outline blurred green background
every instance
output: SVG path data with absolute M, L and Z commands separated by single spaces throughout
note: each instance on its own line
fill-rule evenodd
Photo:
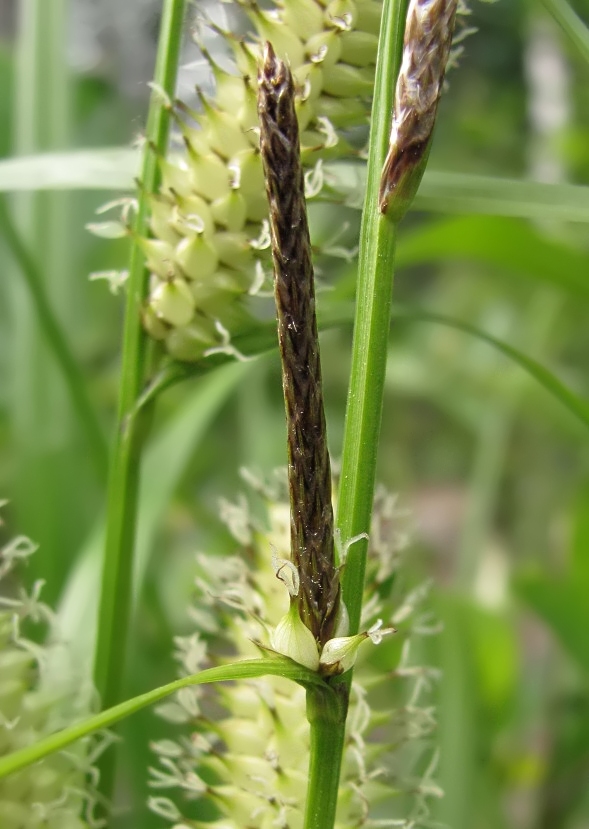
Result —
M 400 316 L 392 326 L 380 459 L 380 479 L 410 512 L 412 543 L 408 566 L 433 581 L 433 603 L 445 626 L 429 657 L 444 669 L 439 692 L 440 783 L 446 793 L 437 816 L 454 829 L 587 829 L 589 823 L 589 445 L 587 428 L 515 362 L 474 336 L 433 322 Z M 565 184 L 589 185 L 589 65 L 539 1 L 503 0 L 491 5 L 473 1 L 472 26 L 476 26 L 442 103 L 430 165 L 431 171 L 539 181 L 555 187 L 528 212 L 506 201 L 473 213 L 472 200 L 423 198 L 401 227 L 395 297 L 399 304 L 450 316 L 505 341 L 542 364 L 575 392 L 589 400 L 589 189 L 560 221 L 553 206 L 570 198 Z M 126 266 L 126 242 L 95 238 L 84 229 L 97 207 L 129 187 L 134 167 L 125 153 L 108 182 L 97 169 L 97 155 L 44 163 L 42 174 L 29 157 L 44 152 L 129 146 L 142 131 L 158 28 L 159 3 L 142 0 L 117 5 L 106 0 L 2 0 L 0 18 L 0 190 L 7 193 L 20 234 L 39 268 L 52 307 L 74 350 L 107 442 L 112 437 L 123 302 L 88 274 Z M 285 438 L 278 358 L 274 355 L 230 366 L 167 391 L 158 408 L 145 463 L 134 622 L 126 678 L 128 696 L 170 680 L 177 671 L 171 656 L 173 635 L 187 630 L 194 551 L 232 552 L 235 544 L 218 519 L 218 498 L 236 499 L 244 489 L 240 466 L 268 472 L 285 461 Z M 10 499 L 2 532 L 28 534 L 41 545 L 27 571 L 27 579 L 45 578 L 44 598 L 59 609 L 63 629 L 82 659 L 87 658 L 97 591 L 105 485 L 39 324 L 38 315 L 12 249 L 0 235 L 0 494 Z M 149 740 L 164 734 L 164 725 L 148 710 L 125 724 L 120 799 L 141 829 L 162 823 L 145 809 Z M 340 454 L 351 335 L 350 327 L 326 332 L 321 340 L 332 455 Z M 324 234 L 348 221 L 346 242 L 354 243 L 359 211 L 343 208 L 328 221 L 318 208 L 314 218 Z M 338 291 L 321 291 L 320 303 L 351 289 L 351 267 L 330 266 L 321 277 Z M 188 91 L 196 49 L 187 43 L 179 92 Z M 77 173 L 80 186 L 36 190 L 45 174 L 63 182 Z M 589 3 L 577 0 L 574 10 L 588 22 Z

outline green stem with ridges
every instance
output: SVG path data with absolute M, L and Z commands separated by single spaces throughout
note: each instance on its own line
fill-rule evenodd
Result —
M 310 726 L 310 756 L 304 829 L 330 829 L 335 825 L 339 788 L 339 781 L 345 738 L 345 726 L 348 704 L 348 690 L 344 684 L 339 684 L 335 694 L 328 694 L 325 689 L 315 687 L 307 689 L 306 699 L 307 705 L 307 716 Z
M 340 488 L 338 502 L 338 525 L 343 542 L 369 530 L 375 481 L 391 310 L 396 226 L 378 211 L 378 194 L 382 167 L 387 151 L 395 83 L 400 66 L 408 0 L 389 0 L 384 4 L 376 74 L 367 180 L 367 192 L 361 227 L 358 281 L 351 370 L 344 434 Z M 350 619 L 350 635 L 358 632 L 362 602 L 367 542 L 360 540 L 349 547 L 343 577 L 343 592 Z
M 381 415 L 392 293 L 395 226 L 378 211 L 378 198 L 381 171 L 387 151 L 395 83 L 400 66 L 408 0 L 385 0 L 378 51 L 368 167 L 368 184 L 361 229 L 359 271 L 351 373 L 344 439 L 338 524 L 343 542 L 369 528 L 376 469 L 376 457 Z M 319 696 L 313 689 L 307 692 L 308 717 L 311 731 L 311 747 L 304 829 L 331 829 L 335 822 L 342 758 L 345 742 L 345 725 L 352 670 L 334 682 L 335 697 Z M 359 626 L 364 579 L 366 542 L 356 542 L 349 550 L 343 576 L 343 595 L 350 617 L 350 633 L 356 633 Z
M 135 240 L 148 234 L 149 210 L 149 196 L 156 191 L 159 184 L 158 156 L 166 153 L 169 130 L 170 112 L 161 92 L 173 100 L 183 27 L 185 0 L 164 0 L 154 79 L 157 89 L 152 93 L 147 123 L 138 207 L 133 230 L 124 328 L 117 429 L 112 457 L 108 496 L 106 541 L 99 616 L 99 630 L 95 657 L 94 680 L 104 709 L 113 705 L 120 700 L 125 659 L 131 603 L 131 588 L 136 527 L 137 500 L 140 468 L 140 459 L 151 407 L 145 406 L 138 409 L 136 405 L 146 383 L 148 339 L 141 322 L 141 311 L 148 289 L 148 276 L 143 255 Z M 108 794 L 112 781 L 113 765 L 103 765 L 102 794 Z

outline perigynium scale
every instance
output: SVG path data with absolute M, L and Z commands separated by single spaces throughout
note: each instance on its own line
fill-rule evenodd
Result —
M 397 221 L 404 216 L 414 198 L 425 169 L 452 43 L 458 0 L 410 0 L 405 31 L 402 62 L 396 86 L 390 142 L 382 173 L 379 200 L 380 211 Z

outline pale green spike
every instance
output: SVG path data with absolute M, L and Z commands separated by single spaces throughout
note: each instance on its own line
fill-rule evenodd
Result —
M 368 122 L 368 114 L 366 106 L 363 102 L 357 99 L 333 98 L 334 97 L 323 96 L 317 102 L 315 108 L 318 116 L 326 117 L 336 127 L 343 128 Z
M 223 159 L 227 159 L 250 145 L 235 117 L 235 113 L 226 112 L 213 105 L 201 91 L 199 96 L 203 106 L 203 113 L 199 114 L 198 120 L 202 130 L 202 134 L 208 143 L 209 147 Z
M 378 37 L 382 13 L 382 4 L 373 0 L 359 0 L 357 4 L 357 16 L 355 29 L 369 33 Z
M 292 74 L 296 84 L 300 92 L 300 99 L 311 104 L 315 103 L 322 93 L 324 82 L 324 73 L 323 68 L 320 64 L 310 63 L 305 63 L 293 70 Z M 299 125 L 300 130 L 305 127 Z
M 189 168 L 186 178 L 192 191 L 196 194 L 210 202 L 211 196 L 221 197 L 230 191 L 230 175 L 225 164 L 219 156 L 209 150 L 206 154 L 191 153 L 189 157 Z
M 179 235 L 191 235 L 195 233 L 203 234 L 207 238 L 211 237 L 215 231 L 214 220 L 209 203 L 195 193 L 187 197 L 178 197 L 176 206 L 171 212 L 169 223 Z
M 247 220 L 253 222 L 259 222 L 267 216 L 268 210 L 263 170 L 260 154 L 258 150 L 250 148 L 235 155 L 228 164 L 228 168 L 238 178 L 240 190 L 246 201 L 247 213 Z
M 358 13 L 357 4 L 352 0 L 332 0 L 327 6 L 325 12 L 325 19 L 328 26 L 335 26 L 344 30 L 351 30 L 356 24 Z
M 165 241 L 157 239 L 152 239 L 138 238 L 137 242 L 145 254 L 147 268 L 153 273 L 158 275 L 162 280 L 174 275 L 174 247 L 169 243 Z
M 150 225 L 153 235 L 159 239 L 173 246 L 176 245 L 179 239 L 179 235 L 173 227 L 173 202 L 159 195 L 151 198 L 150 202 L 151 210 Z
M 293 68 L 304 62 L 304 46 L 302 41 L 293 30 L 284 23 L 280 18 L 260 9 L 259 7 L 248 9 L 248 14 L 255 26 L 261 39 L 271 42 L 276 53 L 283 59 L 287 59 Z
M 156 340 L 164 340 L 169 332 L 169 328 L 162 320 L 158 318 L 152 307 L 148 304 L 143 308 L 142 315 L 142 322 L 149 335 Z

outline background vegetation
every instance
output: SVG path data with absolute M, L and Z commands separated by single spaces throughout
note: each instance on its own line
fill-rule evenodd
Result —
M 444 670 L 439 690 L 441 817 L 453 829 L 589 827 L 589 460 L 587 428 L 521 367 L 476 337 L 441 324 L 399 315 L 391 333 L 379 480 L 400 495 L 412 540 L 411 567 L 433 582 L 434 604 L 445 626 L 429 657 Z M 545 366 L 578 395 L 588 398 L 589 189 L 571 189 L 566 184 L 589 185 L 589 94 L 587 55 L 558 27 L 541 2 L 501 1 L 472 8 L 476 27 L 442 104 L 428 175 L 415 208 L 400 228 L 396 304 L 449 316 L 505 341 Z M 88 281 L 88 273 L 126 266 L 125 243 L 94 238 L 85 229 L 97 206 L 131 188 L 135 164 L 128 150 L 38 161 L 30 156 L 53 151 L 127 147 L 142 129 L 158 23 L 158 3 L 126 3 L 124 13 L 101 3 L 25 0 L 3 6 L 0 61 L 0 190 L 16 194 L 9 200 L 26 249 L 36 262 L 51 304 L 78 361 L 106 443 L 113 435 L 122 304 L 102 281 Z M 158 406 L 145 463 L 132 640 L 125 672 L 126 697 L 173 679 L 172 636 L 189 630 L 188 608 L 195 550 L 230 552 L 235 544 L 219 521 L 219 498 L 239 498 L 241 466 L 268 472 L 285 461 L 285 435 L 277 353 L 182 384 L 166 393 Z M 62 627 L 84 660 L 92 637 L 104 508 L 104 474 L 100 448 L 93 452 L 50 351 L 11 239 L 0 235 L 0 494 L 10 498 L 6 533 L 24 532 L 42 545 L 27 571 L 27 579 L 46 578 L 45 599 L 59 606 Z M 141 829 L 161 824 L 145 807 L 149 740 L 164 734 L 164 725 L 149 710 L 126 722 L 118 795 Z M 330 442 L 334 458 L 340 453 L 351 331 L 345 327 L 324 333 L 322 344 Z M 345 263 L 322 274 L 321 305 L 353 289 L 353 266 Z M 343 207 L 337 224 L 350 223 L 338 244 L 353 244 L 359 211 Z M 525 179 L 553 185 L 515 193 L 499 179 Z M 194 68 L 182 71 L 180 93 L 188 94 Z M 313 219 L 324 235 L 334 232 L 318 209 Z M 187 43 L 184 64 L 199 60 L 196 48 Z M 485 190 L 466 174 L 492 177 Z M 576 12 L 587 21 L 589 5 L 577 0 Z

